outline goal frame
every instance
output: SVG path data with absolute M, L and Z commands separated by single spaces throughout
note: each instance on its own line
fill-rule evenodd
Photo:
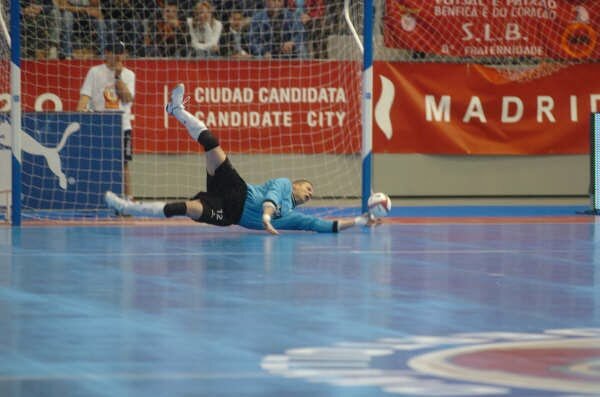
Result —
M 363 25 L 362 44 L 361 38 L 349 15 L 350 0 L 344 0 L 344 11 L 347 23 L 362 54 L 362 58 L 361 113 L 361 168 L 361 212 L 367 212 L 367 202 L 372 190 L 373 157 L 372 152 L 372 118 L 373 48 L 374 0 L 363 0 Z M 12 142 L 11 147 L 11 198 L 8 222 L 14 226 L 20 226 L 22 221 L 22 146 L 20 133 L 22 124 L 21 83 L 21 67 L 20 18 L 21 8 L 18 0 L 10 0 L 10 52 L 11 56 L 10 65 L 10 90 L 11 104 L 10 117 Z

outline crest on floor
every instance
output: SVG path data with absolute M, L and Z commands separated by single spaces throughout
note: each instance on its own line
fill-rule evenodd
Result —
M 385 392 L 402 396 L 466 396 L 483 395 L 572 397 L 595 395 L 600 388 L 600 347 L 600 328 L 581 329 L 557 329 L 536 333 L 500 332 L 463 333 L 444 336 L 408 336 L 397 338 L 383 338 L 367 342 L 340 342 L 330 346 L 292 348 L 281 354 L 269 355 L 263 358 L 261 365 L 263 369 L 274 375 L 348 387 L 377 387 Z

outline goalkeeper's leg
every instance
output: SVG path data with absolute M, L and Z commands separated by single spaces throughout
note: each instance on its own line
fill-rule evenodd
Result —
M 211 133 L 203 122 L 199 120 L 189 112 L 185 110 L 184 89 L 184 84 L 179 84 L 171 91 L 171 100 L 166 109 L 167 113 L 171 114 L 181 123 L 185 126 L 188 132 L 193 139 L 198 142 L 204 147 L 206 154 L 206 168 L 209 175 L 214 175 L 215 171 L 226 159 L 226 155 L 219 144 L 218 138 Z
M 165 217 L 164 212 L 165 202 L 137 202 L 122 198 L 110 191 L 105 192 L 105 200 L 107 205 L 121 215 L 126 215 L 144 217 L 162 218 Z
M 149 202 L 139 202 L 121 198 L 111 191 L 105 192 L 105 201 L 109 208 L 114 209 L 118 214 L 139 217 L 162 218 L 176 216 L 187 216 L 195 220 L 200 219 L 203 211 L 203 207 L 200 200 L 191 200 L 184 202 L 177 202 L 167 203 L 159 201 Z

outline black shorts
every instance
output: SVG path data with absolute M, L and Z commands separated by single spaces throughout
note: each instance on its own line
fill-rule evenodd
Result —
M 125 163 L 132 160 L 132 131 L 133 130 L 129 129 L 123 131 L 123 156 Z
M 234 168 L 228 158 L 215 170 L 214 176 L 207 175 L 207 191 L 197 193 L 191 200 L 199 200 L 203 206 L 203 214 L 197 221 L 214 225 L 225 226 L 238 223 L 241 217 L 247 193 L 247 185 Z

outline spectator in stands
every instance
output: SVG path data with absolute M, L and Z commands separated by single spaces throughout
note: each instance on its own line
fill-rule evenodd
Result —
M 249 47 L 253 56 L 266 59 L 277 58 L 302 58 L 306 56 L 306 52 L 303 39 L 304 29 L 298 18 L 288 9 L 283 4 L 285 0 L 265 0 L 265 8 L 255 13 L 250 25 L 249 38 L 250 43 Z
M 45 59 L 43 58 L 56 59 L 58 54 L 60 13 L 52 0 L 21 0 L 22 14 L 22 30 L 21 35 L 23 43 L 23 56 L 26 58 Z
M 132 196 L 128 163 L 132 158 L 132 111 L 132 106 L 135 93 L 135 73 L 123 65 L 127 55 L 125 44 L 119 41 L 110 44 L 106 47 L 104 63 L 91 68 L 88 72 L 80 92 L 80 97 L 76 111 L 122 111 L 123 145 L 124 171 L 124 194 L 128 197 Z
M 156 5 L 153 0 L 99 0 L 107 31 L 107 42 L 113 36 L 111 41 L 119 40 L 128 44 L 128 52 L 129 56 L 144 56 L 144 19 L 148 18 L 150 10 L 156 9 Z
M 159 57 L 185 57 L 188 55 L 187 48 L 187 34 L 185 23 L 179 16 L 179 9 L 177 0 L 166 0 L 152 24 L 150 34 L 146 40 L 146 45 L 150 56 Z
M 242 12 L 234 9 L 230 14 L 230 17 L 225 32 L 221 35 L 220 48 L 220 54 L 226 57 L 230 57 L 238 59 L 245 59 L 252 58 L 248 51 L 247 33 L 247 29 L 244 25 L 244 16 Z
M 105 45 L 105 26 L 99 4 L 99 0 L 57 0 L 59 8 L 62 14 L 62 23 L 61 56 L 67 59 L 74 57 L 80 59 L 84 59 L 103 54 Z
M 327 58 L 327 38 L 329 34 L 329 30 L 326 25 L 326 9 L 323 0 L 288 0 L 288 8 L 295 13 L 302 23 L 305 29 L 306 35 L 306 45 L 308 54 L 320 59 Z
M 344 1 L 336 1 L 334 2 L 327 2 L 326 7 L 326 21 L 325 23 L 329 30 L 330 34 L 339 35 L 349 34 L 348 26 L 344 16 Z
M 190 37 L 190 44 L 191 48 L 190 55 L 195 57 L 206 58 L 214 57 L 219 55 L 219 42 L 223 27 L 221 22 L 214 17 L 213 12 L 213 8 L 210 2 L 205 0 L 201 0 L 195 6 L 193 12 L 193 17 L 190 17 L 186 20 Z

